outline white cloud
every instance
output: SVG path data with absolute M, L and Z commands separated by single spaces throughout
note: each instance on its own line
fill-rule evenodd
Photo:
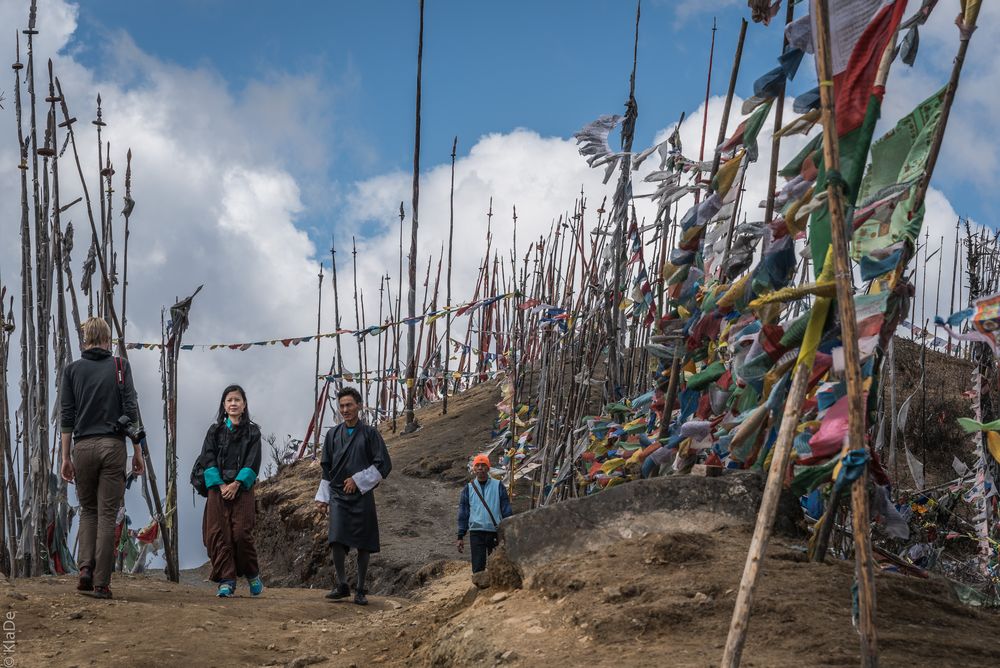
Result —
M 38 54 L 52 55 L 77 124 L 78 141 L 92 192 L 96 145 L 91 120 L 96 92 L 102 92 L 119 196 L 123 193 L 124 151 L 132 147 L 136 206 L 130 230 L 129 340 L 159 341 L 160 309 L 205 284 L 192 309 L 188 343 L 238 342 L 306 335 L 315 331 L 316 261 L 330 262 L 327 250 L 314 248 L 299 220 L 310 206 L 327 205 L 312 194 L 325 188 L 320 182 L 334 151 L 316 139 L 318 127 L 335 137 L 336 95 L 325 91 L 318 78 L 269 73 L 238 91 L 209 68 L 180 68 L 146 54 L 124 34 L 112 39 L 113 66 L 98 74 L 79 64 L 66 49 L 75 30 L 77 8 L 63 2 L 46 2 L 40 9 Z M 588 200 L 588 230 L 593 227 L 599 202 L 614 189 L 601 183 L 602 171 L 589 169 L 572 140 L 521 130 L 460 140 L 455 186 L 454 302 L 469 299 L 486 242 L 486 211 L 492 195 L 494 246 L 504 255 L 511 244 L 511 209 L 518 210 L 518 263 L 531 242 L 548 233 L 552 221 L 571 208 L 582 187 Z M 314 347 L 310 343 L 294 348 L 276 347 L 182 353 L 180 367 L 180 500 L 183 565 L 197 565 L 205 556 L 198 537 L 200 515 L 190 502 L 186 477 L 223 387 L 234 381 L 246 386 L 253 415 L 267 433 L 300 437 L 311 412 Z M 358 275 L 370 324 L 377 312 L 379 277 L 391 272 L 393 295 L 397 292 L 398 206 L 405 202 L 404 248 L 409 249 L 410 173 L 393 172 L 355 183 L 345 196 L 344 217 L 336 222 L 342 323 L 352 325 L 350 236 L 358 236 Z M 447 237 L 450 164 L 430 165 L 421 180 L 419 282 L 430 254 L 437 255 Z M 7 286 L 17 286 L 19 186 L 14 169 L 0 179 L 0 271 Z M 158 354 L 136 350 L 131 356 L 156 459 L 162 462 Z M 747 175 L 745 206 L 751 219 L 763 217 L 756 205 L 766 194 L 771 124 L 760 135 L 761 156 Z M 932 240 L 954 226 L 954 212 L 942 194 L 932 190 L 927 207 Z M 0 114 L 0 165 L 17 164 L 11 107 Z M 74 273 L 78 280 L 87 242 L 85 211 L 81 203 L 65 214 L 77 227 Z M 687 155 L 695 155 L 701 129 L 701 106 L 681 126 Z M 23 2 L 0 1 L 0 25 L 23 25 Z M 721 98 L 711 99 L 705 155 L 711 155 L 721 113 Z M 62 162 L 63 201 L 72 199 L 75 178 L 67 161 Z M 323 330 L 334 330 L 330 291 L 324 290 Z M 357 369 L 356 343 L 348 338 L 342 345 L 348 368 Z M 793 156 L 803 141 L 795 138 L 782 144 L 782 163 Z M 13 53 L 13 31 L 0 32 L 0 53 Z M 134 516 L 144 520 L 144 504 L 133 494 L 128 499 Z M 322 366 L 327 365 L 335 345 L 323 342 Z M 640 215 L 653 215 L 646 200 L 638 201 Z M 740 122 L 737 100 L 729 132 Z M 10 369 L 15 384 L 19 365 L 12 359 Z M 636 193 L 652 190 L 636 181 Z M 654 165 L 651 158 L 638 177 Z

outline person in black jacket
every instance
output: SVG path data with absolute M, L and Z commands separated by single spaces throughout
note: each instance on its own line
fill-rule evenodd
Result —
M 347 553 L 353 547 L 357 553 L 357 579 L 354 602 L 359 605 L 367 605 L 365 580 L 371 554 L 380 551 L 379 529 L 373 490 L 391 472 L 391 459 L 378 429 L 361 422 L 359 415 L 362 399 L 357 389 L 347 387 L 338 392 L 338 406 L 344 421 L 327 432 L 320 459 L 322 476 L 315 500 L 322 513 L 328 510 L 328 540 L 332 551 L 337 582 L 326 598 L 333 600 L 343 599 L 350 595 L 350 587 L 347 581 L 345 567 Z
M 261 465 L 261 435 L 259 427 L 250 420 L 245 391 L 238 385 L 230 385 L 223 392 L 216 419 L 209 428 L 205 438 L 201 455 L 206 464 L 204 478 L 208 491 L 203 520 L 203 538 L 212 566 L 211 580 L 219 584 L 217 594 L 220 598 L 234 595 L 237 577 L 247 577 L 251 595 L 258 596 L 263 590 L 252 532 L 255 521 L 255 505 L 253 489 Z
M 61 386 L 61 477 L 68 482 L 75 482 L 80 505 L 79 550 L 80 573 L 77 589 L 97 598 L 113 598 L 109 587 L 114 559 L 116 518 L 125 493 L 126 444 L 120 421 L 124 415 L 138 428 L 138 409 L 130 366 L 126 360 L 111 356 L 111 330 L 102 318 L 90 318 L 82 326 L 83 341 L 81 359 L 74 361 L 65 368 Z M 145 468 L 140 445 L 135 442 L 131 468 L 136 475 L 143 475 Z

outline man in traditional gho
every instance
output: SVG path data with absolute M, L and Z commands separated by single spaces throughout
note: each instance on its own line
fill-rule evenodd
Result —
M 464 552 L 464 535 L 469 532 L 472 569 L 473 574 L 485 570 L 488 556 L 498 544 L 498 527 L 503 518 L 511 516 L 513 512 L 507 492 L 503 485 L 489 475 L 491 464 L 487 454 L 478 454 L 473 461 L 474 480 L 465 485 L 460 498 L 458 513 L 458 529 L 457 548 L 459 552 Z
M 384 441 L 377 429 L 359 420 L 362 401 L 360 393 L 353 388 L 345 388 L 338 393 L 338 404 L 343 423 L 327 431 L 321 456 L 322 477 L 316 499 L 321 510 L 328 510 L 329 523 L 328 538 L 332 551 L 337 581 L 326 597 L 332 601 L 348 597 L 351 591 L 345 575 L 346 555 L 352 547 L 357 551 L 357 579 L 354 602 L 359 605 L 367 605 L 365 579 L 371 553 L 380 552 L 379 530 L 373 489 L 391 472 L 391 462 Z

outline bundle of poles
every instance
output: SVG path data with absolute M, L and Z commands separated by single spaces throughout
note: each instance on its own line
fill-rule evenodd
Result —
M 88 317 L 104 318 L 112 329 L 117 355 L 128 358 L 125 345 L 130 217 L 133 213 L 131 150 L 126 151 L 126 165 L 121 210 L 115 212 L 116 175 L 111 144 L 104 136 L 106 126 L 101 97 L 97 95 L 94 124 L 96 131 L 96 170 L 86 174 L 74 130 L 77 119 L 71 115 L 69 101 L 49 59 L 42 73 L 36 71 L 35 39 L 40 31 L 35 0 L 30 3 L 27 27 L 18 34 L 14 64 L 14 106 L 20 158 L 21 211 L 20 230 L 21 259 L 19 312 L 15 314 L 12 297 L 8 303 L 0 337 L 0 450 L 0 571 L 11 577 L 75 572 L 74 550 L 68 543 L 75 511 L 68 503 L 67 484 L 58 474 L 60 459 L 59 405 L 63 370 L 81 350 L 81 320 Z M 141 483 L 151 518 L 159 523 L 167 557 L 167 575 L 177 580 L 177 546 L 166 526 L 176 527 L 176 503 L 164 509 L 146 442 L 141 443 L 148 470 Z M 71 255 L 75 243 L 73 222 L 62 223 L 68 212 L 82 202 L 85 207 L 87 252 L 79 285 L 73 275 Z M 7 376 L 11 347 L 19 345 L 20 375 L 18 384 L 20 401 L 11 421 L 12 399 Z M 70 183 L 60 173 L 61 162 L 69 158 Z M 176 480 L 176 456 L 172 468 L 167 461 L 169 479 Z M 61 195 L 61 190 L 80 195 L 67 202 Z M 44 93 L 36 92 L 36 85 L 47 86 Z
M 513 240 L 509 256 L 494 250 L 495 218 L 491 201 L 486 213 L 487 243 L 472 296 L 517 292 L 519 300 L 488 304 L 465 318 L 465 338 L 450 355 L 452 317 L 449 313 L 444 336 L 423 318 L 408 323 L 409 350 L 402 356 L 402 324 L 393 325 L 391 335 L 383 338 L 376 388 L 360 383 L 373 420 L 392 423 L 405 414 L 407 431 L 415 427 L 413 406 L 440 399 L 446 412 L 448 395 L 493 377 L 466 373 L 499 370 L 504 391 L 497 442 L 506 461 L 508 483 L 529 478 L 532 505 L 544 505 L 581 494 L 579 458 L 592 443 L 585 419 L 600 412 L 627 414 L 628 400 L 654 392 L 663 407 L 653 430 L 664 444 L 691 364 L 684 324 L 690 316 L 672 280 L 685 256 L 704 274 L 698 289 L 743 285 L 763 261 L 778 214 L 778 163 L 783 135 L 784 77 L 771 99 L 776 99 L 766 202 L 759 236 L 764 241 L 742 265 L 734 260 L 739 220 L 750 216 L 743 201 L 744 164 L 726 198 L 701 223 L 698 207 L 703 194 L 708 202 L 740 142 L 724 149 L 747 25 L 742 21 L 716 149 L 708 161 L 705 155 L 715 36 L 713 29 L 699 159 L 683 159 L 678 136 L 646 152 L 632 150 L 637 113 L 636 74 L 640 13 L 637 9 L 632 69 L 624 117 L 600 119 L 577 135 L 593 166 L 607 166 L 607 180 L 618 171 L 614 195 L 593 213 L 585 192 L 552 225 L 547 235 L 531 241 L 523 257 L 517 253 L 517 209 L 510 216 Z M 850 484 L 834 486 L 824 520 L 816 524 L 811 556 L 820 561 L 828 556 L 831 532 L 838 530 L 851 540 L 858 570 L 860 655 L 865 666 L 878 663 L 873 550 L 867 462 L 880 417 L 897 408 L 878 401 L 876 420 L 867 420 L 865 377 L 883 377 L 884 348 L 875 353 L 876 370 L 862 373 L 851 249 L 855 191 L 849 197 L 842 170 L 836 113 L 829 1 L 811 0 L 819 105 L 801 120 L 824 129 L 814 145 L 826 175 L 816 188 L 830 237 L 825 257 L 812 257 L 817 288 L 807 281 L 808 260 L 800 264 L 806 296 L 767 309 L 767 322 L 796 320 L 804 304 L 818 338 L 829 314 L 838 327 L 848 422 L 842 455 L 856 463 Z M 748 555 L 722 664 L 739 665 L 753 597 L 809 387 L 814 358 L 807 355 L 784 367 L 784 400 L 775 415 L 765 418 L 777 436 L 770 448 L 766 490 Z M 920 298 L 911 302 L 909 333 L 922 346 L 977 362 L 979 419 L 991 420 L 997 366 L 987 346 L 948 341 L 941 343 L 926 311 L 943 309 L 940 286 L 944 237 L 933 251 L 929 234 L 901 240 L 895 268 L 868 282 L 868 291 L 901 294 L 919 284 Z M 633 172 L 654 151 L 662 156 L 660 181 L 691 179 L 685 187 L 696 205 L 689 214 L 725 243 L 722 263 L 707 268 L 705 233 L 691 235 L 691 219 L 677 216 L 680 199 L 653 194 L 661 203 L 654 221 L 639 220 L 634 199 L 650 195 L 633 192 Z M 996 236 L 966 227 L 963 247 L 954 257 L 950 313 L 996 291 Z M 907 184 L 910 212 L 922 211 L 978 14 L 978 2 L 962 3 L 959 45 L 950 80 L 940 93 L 940 115 L 928 140 L 924 169 Z M 414 318 L 419 147 L 419 52 L 417 124 L 409 273 L 410 319 Z M 896 54 L 899 21 L 876 58 L 876 87 L 883 87 Z M 442 249 L 432 283 L 433 258 L 426 259 L 424 311 L 437 305 Z M 330 384 L 344 381 L 324 380 L 310 426 L 315 448 Z M 400 289 L 393 309 L 388 276 L 381 283 L 390 294 L 388 322 L 402 322 Z M 620 123 L 621 151 L 601 145 Z M 924 4 L 906 26 L 925 20 L 934 2 Z M 446 289 L 450 306 L 452 248 L 449 236 Z M 403 277 L 403 208 L 401 204 L 399 283 Z M 797 3 L 787 2 L 784 24 L 793 22 Z M 368 368 L 363 343 L 359 343 L 362 375 Z M 849 510 L 841 511 L 838 494 L 850 497 Z M 927 299 L 927 286 L 937 283 L 932 306 Z M 956 245 L 963 234 L 961 221 L 956 226 Z M 969 270 L 958 278 L 962 257 Z M 893 10 L 902 13 L 905 3 L 894 3 Z M 413 346 L 415 336 L 428 347 Z M 937 254 L 936 279 L 931 276 Z

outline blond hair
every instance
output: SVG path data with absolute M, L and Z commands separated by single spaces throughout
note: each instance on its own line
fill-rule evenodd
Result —
M 91 317 L 83 323 L 81 329 L 83 336 L 83 349 L 97 347 L 109 347 L 111 343 L 111 329 L 104 319 L 95 317 Z

